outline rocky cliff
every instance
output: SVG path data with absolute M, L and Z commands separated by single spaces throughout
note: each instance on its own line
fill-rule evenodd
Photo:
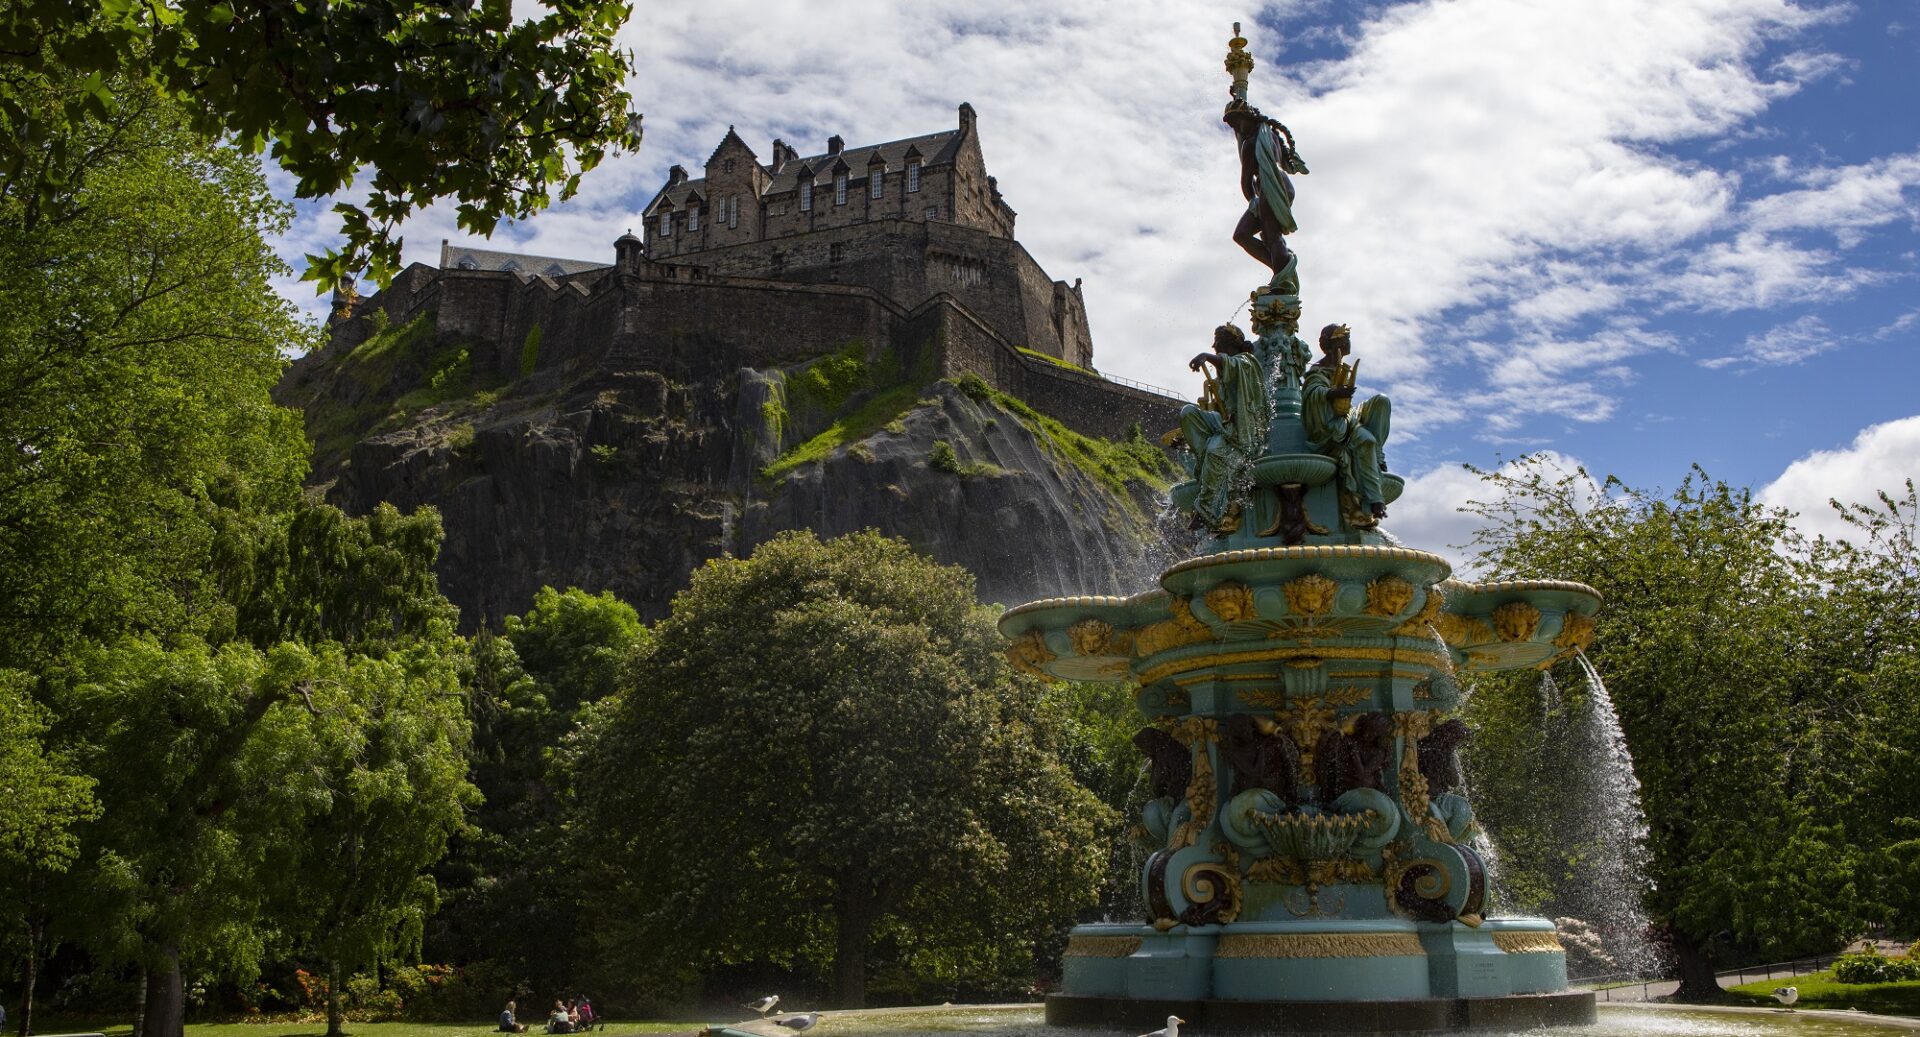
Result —
M 1165 429 L 1144 429 L 1120 442 L 1083 435 L 971 376 L 952 382 L 901 369 L 890 343 L 842 342 L 801 364 L 767 369 L 729 367 L 721 354 L 670 375 L 600 356 L 543 368 L 537 329 L 522 346 L 517 376 L 476 361 L 482 345 L 435 332 L 431 314 L 388 328 L 376 316 L 294 365 L 278 391 L 283 402 L 302 408 L 315 449 L 314 477 L 330 501 L 355 514 L 387 500 L 406 510 L 425 503 L 441 511 L 448 536 L 440 561 L 442 586 L 469 625 L 523 611 L 542 584 L 612 590 L 651 617 L 662 615 L 694 566 L 724 554 L 741 555 L 781 530 L 806 527 L 826 537 L 869 527 L 907 539 L 941 562 L 963 564 L 976 574 L 982 599 L 1012 603 L 1059 593 L 1129 592 L 1145 587 L 1165 551 L 1160 500 L 1176 469 L 1150 440 Z

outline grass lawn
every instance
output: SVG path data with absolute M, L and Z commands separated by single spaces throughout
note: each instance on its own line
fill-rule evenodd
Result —
M 1770 994 L 1774 988 L 1790 985 L 1798 987 L 1799 997 L 1795 1007 L 1812 1008 L 1854 1009 L 1883 1014 L 1920 1016 L 1920 980 L 1872 984 L 1842 984 L 1834 980 L 1830 970 L 1792 978 L 1782 977 L 1754 982 L 1730 988 L 1728 994 L 1742 1002 L 1778 1007 Z
M 496 1034 L 495 1024 L 427 1023 L 403 1022 L 362 1023 L 347 1022 L 344 1028 L 349 1037 L 489 1037 Z M 299 1022 L 188 1023 L 185 1028 L 186 1037 L 325 1037 L 325 1021 Z M 607 1037 L 640 1033 L 684 1033 L 697 1031 L 707 1024 L 699 1022 L 633 1021 L 608 1020 L 604 1031 Z M 131 1037 L 131 1025 L 124 1023 L 104 1027 L 84 1025 L 61 1019 L 56 1026 L 35 1020 L 36 1034 L 99 1032 L 108 1037 Z M 527 1037 L 545 1037 L 540 1027 L 531 1027 Z

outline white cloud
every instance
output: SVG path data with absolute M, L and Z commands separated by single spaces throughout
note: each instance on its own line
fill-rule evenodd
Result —
M 1746 338 L 1740 353 L 1700 360 L 1701 366 L 1715 369 L 1732 366 L 1773 366 L 1798 364 L 1809 358 L 1832 349 L 1840 344 L 1840 340 L 1818 316 L 1809 314 Z
M 1743 183 L 1739 171 L 1672 155 L 1670 145 L 1752 132 L 1771 104 L 1840 67 L 1832 57 L 1804 47 L 1770 57 L 1767 50 L 1844 11 L 1779 0 L 1623 0 L 1567 5 L 1525 0 L 1422 0 L 1384 8 L 1339 34 L 1351 52 L 1312 64 L 1289 64 L 1279 32 L 1326 38 L 1309 2 L 1264 2 L 1229 13 L 1200 0 L 1118 5 L 1099 0 L 977 0 L 902 4 L 879 0 L 770 4 L 755 0 L 662 1 L 639 9 L 620 37 L 639 62 L 631 87 L 648 123 L 643 153 L 609 160 L 586 179 L 580 199 L 498 234 L 496 246 L 570 257 L 607 256 L 675 162 L 697 169 L 731 123 L 761 155 L 778 135 L 810 154 L 833 132 L 852 142 L 882 141 L 953 125 L 960 100 L 975 105 L 988 164 L 1019 216 L 1019 237 L 1054 277 L 1084 280 L 1099 367 L 1180 390 L 1193 381 L 1181 364 L 1265 273 L 1227 239 L 1240 210 L 1231 137 L 1217 119 L 1228 81 L 1220 67 L 1226 21 L 1247 18 L 1257 58 L 1252 100 L 1291 127 L 1314 174 L 1298 179 L 1299 252 L 1309 328 L 1334 320 L 1351 324 L 1368 373 L 1396 396 L 1397 435 L 1412 439 L 1439 425 L 1493 423 L 1498 434 L 1546 413 L 1590 422 L 1611 416 L 1636 356 L 1675 348 L 1657 310 L 1728 311 L 1843 296 L 1880 276 L 1846 265 L 1854 236 L 1811 248 L 1803 237 L 1835 230 L 1861 233 L 1900 217 L 1919 155 L 1807 171 L 1782 158 L 1769 195 Z M 461 238 L 450 211 L 435 207 L 408 223 L 407 259 L 433 262 L 441 237 Z M 287 240 L 315 252 L 333 224 L 304 219 Z M 1495 365 L 1464 364 L 1484 346 L 1506 357 Z
M 1769 505 L 1791 509 L 1799 514 L 1797 525 L 1808 534 L 1844 539 L 1852 528 L 1840 520 L 1829 502 L 1835 500 L 1850 504 L 1873 503 L 1882 491 L 1899 495 L 1907 480 L 1920 480 L 1920 414 L 1867 427 L 1858 434 L 1850 445 L 1840 449 L 1815 451 L 1791 463 L 1778 478 L 1761 490 L 1757 499 Z
M 1450 460 L 1409 478 L 1402 496 L 1390 506 L 1390 516 L 1384 528 L 1407 546 L 1440 554 L 1454 564 L 1456 578 L 1473 580 L 1479 575 L 1472 563 L 1474 534 L 1487 525 L 1478 515 L 1462 510 L 1469 502 L 1498 499 L 1498 487 L 1460 462 Z M 1579 459 L 1547 450 L 1536 455 L 1550 470 L 1571 473 L 1582 467 Z M 1493 468 L 1494 474 L 1513 475 L 1521 471 L 1521 461 L 1508 461 Z

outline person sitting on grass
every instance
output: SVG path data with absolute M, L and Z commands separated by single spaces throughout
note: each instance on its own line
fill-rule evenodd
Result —
M 501 1014 L 499 1021 L 498 1031 L 506 1033 L 525 1033 L 527 1028 L 524 1024 L 518 1024 L 516 1017 L 516 1003 L 510 1000 Z
M 570 1017 L 568 1009 L 563 1000 L 556 1000 L 547 1025 L 547 1032 L 554 1034 L 566 1034 L 575 1032 L 573 1023 Z

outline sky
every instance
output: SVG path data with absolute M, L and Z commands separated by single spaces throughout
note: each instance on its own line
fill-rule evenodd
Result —
M 1295 179 L 1304 329 L 1350 324 L 1364 394 L 1384 391 L 1394 402 L 1388 462 L 1411 480 L 1388 525 L 1402 541 L 1459 557 L 1473 521 L 1456 509 L 1478 489 L 1464 462 L 1491 468 L 1534 451 L 1654 490 L 1674 487 L 1693 465 L 1799 513 L 1807 532 L 1838 532 L 1827 499 L 1865 500 L 1920 476 L 1920 0 L 1827 3 L 1780 0 L 1412 0 L 1396 3 L 1031 0 L 649 0 L 622 31 L 638 67 L 629 87 L 645 120 L 644 146 L 589 173 L 578 198 L 496 232 L 488 247 L 605 260 L 677 163 L 698 171 L 730 124 L 765 159 L 776 136 L 816 154 L 831 134 L 867 144 L 951 128 L 961 101 L 973 104 L 988 168 L 1018 216 L 1016 236 L 1055 279 L 1082 279 L 1098 369 L 1191 395 L 1198 389 L 1184 365 L 1266 273 L 1229 241 L 1241 209 L 1232 137 L 1218 117 L 1226 97 L 1225 42 L 1237 19 L 1256 58 L 1249 99 L 1291 129 L 1312 174 Z M 429 209 L 404 227 L 407 260 L 435 264 L 442 238 L 466 242 L 449 209 Z M 331 243 L 335 225 L 323 206 L 306 202 L 279 247 L 291 264 Z M 281 287 L 316 313 L 310 285 Z

